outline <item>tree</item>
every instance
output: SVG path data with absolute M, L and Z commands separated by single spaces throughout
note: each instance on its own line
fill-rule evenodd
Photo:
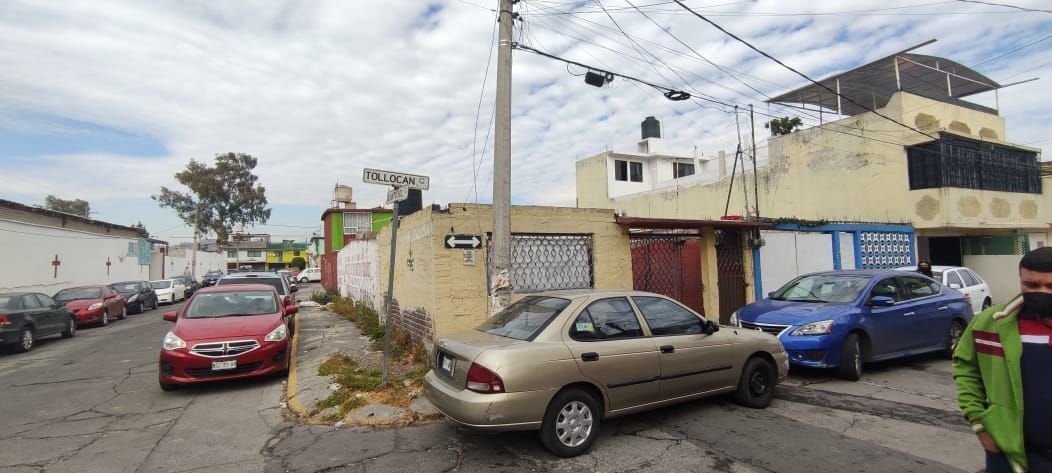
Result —
M 772 136 L 786 135 L 791 133 L 802 126 L 802 120 L 798 117 L 784 117 L 782 118 L 775 118 L 765 124 L 765 128 L 771 129 Z
M 290 266 L 295 267 L 301 270 L 306 269 L 306 261 L 303 257 L 297 256 L 292 258 L 290 262 Z
M 75 215 L 87 218 L 90 214 L 90 205 L 87 201 L 79 199 L 69 200 L 65 200 L 52 195 L 47 195 L 45 201 L 45 208 L 51 210 Z
M 175 174 L 175 178 L 189 189 L 188 193 L 172 190 L 162 186 L 159 195 L 151 196 L 160 206 L 173 209 L 183 221 L 197 232 L 204 234 L 213 232 L 219 242 L 226 242 L 232 227 L 238 223 L 244 224 L 267 223 L 272 212 L 268 207 L 264 187 L 257 184 L 258 177 L 252 173 L 257 164 L 257 159 L 248 154 L 238 153 L 216 154 L 214 167 L 191 159 L 184 170 Z
M 138 223 L 131 226 L 131 227 L 139 229 L 143 237 L 148 238 L 149 238 L 150 234 L 149 233 L 141 221 L 138 221 Z

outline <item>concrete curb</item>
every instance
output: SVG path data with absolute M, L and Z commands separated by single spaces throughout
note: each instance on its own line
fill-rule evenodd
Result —
M 296 398 L 297 392 L 297 379 L 296 368 L 298 344 L 299 340 L 300 321 L 296 320 L 294 326 L 288 376 L 286 386 L 286 404 L 289 409 L 298 416 L 306 418 L 309 417 L 309 410 Z

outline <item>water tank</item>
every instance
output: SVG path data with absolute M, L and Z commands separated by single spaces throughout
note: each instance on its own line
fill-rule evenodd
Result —
M 407 198 L 399 203 L 399 215 L 409 215 L 422 209 L 422 194 L 421 190 L 415 189 L 410 189 Z
M 642 135 L 642 139 L 653 138 L 661 138 L 660 121 L 653 116 L 648 116 L 641 122 Z
M 342 185 L 336 185 L 334 192 L 334 200 L 338 203 L 349 203 L 353 201 L 352 196 L 352 189 L 350 186 Z

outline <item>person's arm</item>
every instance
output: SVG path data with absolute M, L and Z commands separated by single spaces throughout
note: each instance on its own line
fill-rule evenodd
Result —
M 953 372 L 958 398 L 958 403 L 965 418 L 971 423 L 972 427 L 984 449 L 992 453 L 999 453 L 998 447 L 981 422 L 981 414 L 988 408 L 987 397 L 978 364 L 972 325 L 980 318 L 976 317 L 962 335 L 954 352 L 953 359 Z

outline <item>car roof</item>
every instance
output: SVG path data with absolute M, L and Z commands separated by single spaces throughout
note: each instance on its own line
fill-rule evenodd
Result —
M 228 274 L 223 278 L 276 278 L 280 277 L 277 273 L 267 272 L 239 272 L 235 273 Z
M 95 288 L 99 288 L 108 287 L 109 285 L 110 284 L 106 284 L 102 285 L 85 285 L 69 287 L 61 289 L 59 292 L 66 290 L 78 289 Z
M 593 289 L 570 289 L 566 290 L 556 290 L 527 294 L 524 296 L 541 296 L 574 299 L 586 297 L 601 297 L 624 296 L 653 296 L 666 297 L 659 294 L 642 291 L 615 289 L 617 290 Z
M 207 293 L 226 292 L 245 291 L 255 290 L 264 291 L 270 291 L 277 292 L 275 288 L 267 284 L 236 284 L 238 285 L 216 286 L 211 286 L 207 288 L 200 289 L 197 293 Z
M 130 280 L 126 281 L 122 281 L 111 283 L 110 284 L 110 285 L 119 284 L 140 283 L 144 282 L 146 281 L 138 280 Z
M 902 276 L 902 271 L 887 269 L 853 269 L 851 270 L 835 270 L 815 272 L 806 274 L 806 276 L 817 275 L 844 276 L 854 276 L 872 278 L 887 276 Z
M 968 269 L 967 267 L 961 266 L 936 265 L 932 265 L 931 268 L 933 272 L 943 272 L 951 270 L 962 269 Z M 896 268 L 896 270 L 905 271 L 915 271 L 917 266 L 905 266 L 903 267 Z
M 9 297 L 26 295 L 33 294 L 37 294 L 39 293 L 22 291 L 23 292 L 10 292 L 0 293 L 0 296 L 5 296 Z

